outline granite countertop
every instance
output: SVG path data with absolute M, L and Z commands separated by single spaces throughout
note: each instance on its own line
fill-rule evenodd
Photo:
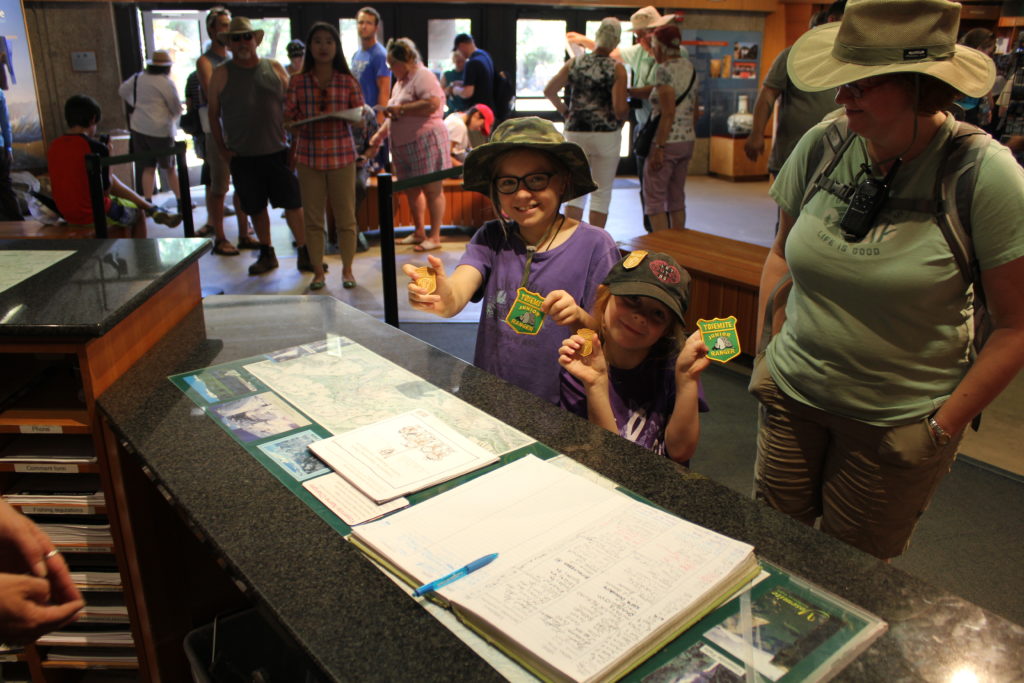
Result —
M 1024 629 L 801 524 L 572 415 L 331 298 L 287 296 L 223 296 L 210 298 L 100 398 L 100 407 L 136 458 L 248 589 L 249 595 L 286 630 L 331 680 L 399 678 L 414 674 L 417 680 L 496 680 L 498 674 L 394 585 L 280 483 L 167 380 L 166 376 L 322 339 L 329 334 L 342 334 L 688 520 L 754 545 L 760 557 L 820 585 L 887 620 L 890 630 L 837 677 L 849 681 L 952 680 L 955 673 L 972 670 L 979 680 L 1012 680 L 1024 670 Z
M 8 263 L 8 269 L 20 268 L 27 277 L 12 285 L 8 282 L 0 282 L 0 335 L 34 337 L 101 337 L 212 247 L 208 239 L 176 237 L 153 239 L 0 240 L 0 259 L 21 251 L 17 263 Z M 48 255 L 39 252 L 66 252 L 66 256 L 37 272 L 33 264 L 50 262 Z

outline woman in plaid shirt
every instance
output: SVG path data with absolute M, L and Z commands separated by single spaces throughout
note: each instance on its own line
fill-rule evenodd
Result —
M 343 53 L 337 28 L 319 21 L 311 29 L 307 37 L 305 58 L 301 72 L 292 77 L 289 83 L 285 108 L 285 119 L 292 123 L 294 160 L 297 168 L 303 203 L 308 252 L 315 273 L 309 289 L 318 290 L 325 287 L 325 268 L 323 264 L 325 211 L 328 198 L 338 225 L 344 289 L 356 286 L 351 264 L 356 251 L 357 233 L 355 198 L 356 153 L 350 123 L 339 118 L 329 117 L 307 122 L 303 121 L 363 106 L 363 99 L 359 85 L 352 75 Z

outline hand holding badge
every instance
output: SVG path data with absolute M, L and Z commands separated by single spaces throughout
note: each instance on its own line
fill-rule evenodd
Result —
M 607 375 L 607 363 L 603 353 L 600 340 L 596 332 L 586 328 L 581 328 L 571 337 L 564 340 L 559 350 L 559 364 L 585 385 L 590 386 Z

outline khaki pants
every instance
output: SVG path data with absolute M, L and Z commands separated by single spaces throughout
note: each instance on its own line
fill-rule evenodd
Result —
M 925 419 L 894 427 L 881 427 L 837 416 L 801 403 L 783 394 L 771 377 L 765 360 L 757 359 L 749 389 L 760 402 L 754 495 L 788 515 L 811 526 L 819 516 L 821 530 L 877 557 L 886 559 L 900 555 L 907 547 L 915 525 L 927 507 L 942 478 L 950 471 L 963 433 L 959 433 L 944 447 L 937 446 Z
M 308 251 L 312 263 L 319 264 L 323 262 L 324 246 L 326 201 L 330 201 L 338 232 L 338 242 L 344 270 L 349 270 L 356 252 L 357 232 L 355 197 L 356 166 L 354 162 L 341 168 L 328 170 L 319 170 L 297 163 L 298 176 L 301 192 Z

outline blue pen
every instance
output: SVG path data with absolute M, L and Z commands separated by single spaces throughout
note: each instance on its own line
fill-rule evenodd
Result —
M 463 567 L 456 570 L 440 578 L 425 584 L 414 590 L 413 596 L 418 597 L 430 591 L 434 591 L 455 581 L 489 564 L 498 557 L 498 553 L 492 553 L 471 562 Z

